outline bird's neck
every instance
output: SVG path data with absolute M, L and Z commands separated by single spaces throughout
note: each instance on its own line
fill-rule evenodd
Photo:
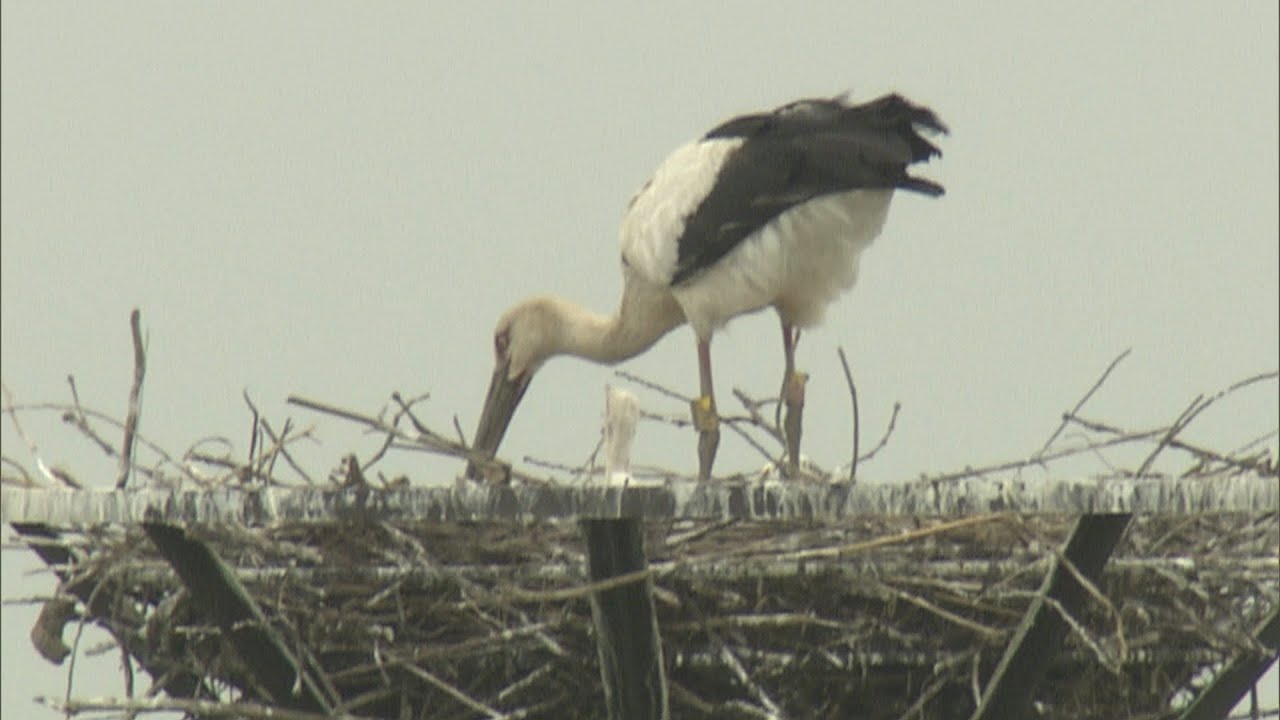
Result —
M 674 302 L 663 298 L 655 302 L 646 302 L 640 297 L 624 297 L 618 312 L 612 315 L 603 315 L 576 307 L 563 315 L 563 352 L 605 364 L 616 364 L 641 353 L 650 347 L 669 331 L 685 320 Z M 629 288 L 628 295 L 636 295 L 634 288 Z

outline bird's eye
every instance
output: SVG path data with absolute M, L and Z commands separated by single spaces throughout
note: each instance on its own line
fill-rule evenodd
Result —
M 494 334 L 494 346 L 495 356 L 500 359 L 506 357 L 509 347 L 510 341 L 509 330 L 502 330 Z

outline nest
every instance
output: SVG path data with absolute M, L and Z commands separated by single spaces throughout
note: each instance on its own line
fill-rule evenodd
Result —
M 680 522 L 648 526 L 646 542 L 674 716 L 680 717 L 913 717 L 967 717 L 1072 523 L 1070 518 L 988 515 L 945 521 L 867 518 L 826 525 Z M 256 530 L 208 527 L 190 531 L 231 565 L 276 634 L 317 672 L 344 713 L 374 718 L 465 718 L 486 707 L 499 717 L 600 718 L 604 711 L 580 532 L 573 523 L 380 524 L 375 525 L 301 524 Z M 1280 545 L 1276 514 L 1136 517 L 1103 576 L 1087 612 L 1070 619 L 1072 630 L 1038 697 L 1036 708 L 1046 718 L 1156 717 L 1207 668 L 1235 654 L 1260 652 L 1254 637 L 1258 622 L 1275 609 L 1280 589 L 1275 564 Z M 82 556 L 67 582 L 105 600 L 96 619 L 127 642 L 147 647 L 152 668 L 171 678 L 189 678 L 218 695 L 258 696 L 260 689 L 140 530 L 111 527 L 61 538 Z
M 866 514 L 815 521 L 664 520 L 645 524 L 648 574 L 659 632 L 672 716 L 683 718 L 968 718 L 1032 604 L 1049 603 L 1070 628 L 1037 690 L 1033 710 L 1041 718 L 1164 718 L 1193 697 L 1225 661 L 1274 652 L 1259 643 L 1259 625 L 1280 608 L 1280 519 L 1271 507 L 1252 512 L 1135 515 L 1096 583 L 1078 575 L 1090 598 L 1075 613 L 1044 598 L 1045 572 L 1065 561 L 1061 550 L 1075 517 L 1002 513 L 940 518 Z M 195 523 L 184 531 L 221 559 L 226 574 L 255 608 L 255 618 L 230 629 L 211 620 L 207 598 L 182 581 L 140 524 L 100 524 L 58 528 L 14 522 L 23 539 L 57 570 L 62 584 L 31 633 L 39 653 L 58 663 L 72 651 L 60 638 L 75 616 L 102 625 L 155 682 L 147 699 L 53 702 L 66 712 L 172 709 L 196 716 L 319 718 L 278 704 L 227 636 L 248 628 L 274 638 L 337 718 L 601 718 L 606 712 L 590 598 L 602 589 L 587 578 L 584 542 L 578 523 L 561 521 L 430 522 L 404 517 L 366 522 L 286 522 L 259 526 Z M 1132 432 L 1078 415 L 1123 355 L 1103 374 L 1040 451 L 1025 459 L 929 479 L 938 484 L 965 477 L 1014 477 L 1027 468 L 1137 444 L 1142 461 L 1130 469 L 1108 466 L 1117 479 L 1152 478 L 1156 457 L 1169 448 L 1192 456 L 1183 476 L 1207 482 L 1226 476 L 1276 477 L 1275 458 L 1257 448 L 1274 430 L 1232 452 L 1215 452 L 1178 437 L 1196 415 L 1225 394 L 1277 377 L 1270 372 L 1195 401 L 1169 426 Z M 187 453 L 178 460 L 161 452 L 152 466 L 132 456 L 141 372 L 135 374 L 119 484 L 140 474 L 153 486 L 280 485 L 276 470 L 291 466 L 315 486 L 289 455 L 290 423 L 278 434 L 254 413 L 255 450 L 248 463 Z M 387 439 L 371 459 L 349 458 L 330 479 L 334 486 L 369 486 L 366 473 L 387 451 L 405 447 L 469 458 L 466 446 L 424 426 L 398 394 L 392 411 L 372 416 L 295 401 L 374 430 Z M 748 430 L 770 431 L 759 404 L 746 400 L 740 423 Z M 104 447 L 77 400 L 63 418 Z M 511 482 L 543 485 L 557 481 L 508 467 Z M 197 463 L 222 467 L 226 474 L 214 480 L 194 470 Z M 1080 441 L 1065 449 L 1054 443 L 1067 428 Z M 38 484 L 27 471 L 9 484 Z M 575 479 L 599 472 L 590 467 L 573 469 Z

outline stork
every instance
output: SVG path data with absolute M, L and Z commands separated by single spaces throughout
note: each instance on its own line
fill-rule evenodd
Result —
M 780 318 L 785 372 L 779 402 L 787 407 L 786 436 L 789 468 L 794 472 L 799 457 L 799 434 L 806 376 L 795 369 L 795 351 L 801 330 L 819 323 L 827 306 L 857 281 L 860 255 L 881 232 L 894 190 L 903 189 L 930 196 L 943 195 L 941 184 L 909 174 L 909 166 L 941 154 L 920 132 L 945 133 L 946 129 L 932 111 L 893 94 L 859 105 L 842 98 L 799 100 L 765 112 L 734 117 L 670 154 L 631 200 L 620 226 L 623 290 L 619 310 L 610 316 L 594 313 L 556 296 L 540 296 L 524 300 L 501 315 L 494 333 L 495 367 L 473 442 L 473 457 L 492 458 L 533 375 L 551 356 L 570 355 L 612 365 L 642 353 L 673 329 L 687 322 L 695 333 L 700 383 L 691 411 L 698 437 L 699 479 L 709 479 L 719 439 L 719 423 L 713 389 L 710 344 L 714 333 L 733 317 L 773 307 Z M 467 477 L 480 478 L 474 458 Z

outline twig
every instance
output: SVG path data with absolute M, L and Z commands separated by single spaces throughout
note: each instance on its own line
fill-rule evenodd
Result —
M 1038 459 L 1043 456 L 1068 424 L 1068 416 L 1075 415 L 1105 382 L 1116 366 L 1132 352 L 1132 347 L 1124 351 L 1114 358 L 1100 376 L 1090 388 L 1080 399 L 1069 413 L 1064 414 L 1062 422 L 1046 441 L 1043 446 L 1033 457 Z
M 1101 664 L 1113 674 L 1118 676 L 1122 671 L 1123 658 L 1114 658 L 1102 648 L 1079 622 L 1067 610 L 1056 598 L 1048 595 L 1042 596 L 1043 601 L 1053 607 L 1079 638 L 1095 655 Z
M 568 588 L 548 591 L 530 591 L 515 587 L 499 591 L 501 595 L 515 602 L 536 603 L 561 602 L 581 598 L 585 598 L 597 593 L 650 579 L 656 574 L 655 565 L 645 569 L 622 574 L 600 581 L 583 584 Z
M 735 387 L 731 392 L 742 405 L 747 412 L 752 425 L 764 431 L 780 445 L 786 442 L 776 424 L 766 421 L 759 411 L 761 407 L 778 403 L 778 398 L 772 398 L 761 400 L 752 398 L 739 388 Z
M 297 396 L 291 395 L 285 400 L 289 404 L 293 404 L 311 410 L 331 415 L 367 426 L 380 431 L 395 430 L 383 421 L 377 418 L 317 401 L 311 400 Z M 401 439 L 412 439 L 401 433 Z
M 285 424 L 278 437 L 268 422 L 263 418 L 262 423 L 263 430 L 271 440 L 273 444 L 268 454 L 272 459 L 272 464 L 268 471 L 268 477 L 274 473 L 274 459 L 276 455 L 282 456 L 293 470 L 309 484 L 313 484 L 314 480 L 310 476 L 292 457 L 288 450 L 289 442 L 311 436 L 311 429 L 309 428 L 293 438 L 288 437 L 293 427 L 291 418 L 286 418 Z
M 779 718 L 783 717 L 781 710 L 765 690 L 756 683 L 746 671 L 738 658 L 716 634 L 712 633 L 711 636 L 719 647 L 721 660 L 730 668 L 743 686 L 749 689 L 754 697 L 764 708 L 771 718 Z
M 140 326 L 140 311 L 135 307 L 130 314 L 130 324 L 134 355 L 134 371 L 133 380 L 129 395 L 128 412 L 124 426 L 124 435 L 120 455 L 120 465 L 116 488 L 121 490 L 126 486 L 133 463 L 133 455 L 136 429 L 139 421 L 142 385 L 146 367 L 145 351 Z
M 133 700 L 135 693 L 135 679 L 134 675 L 132 657 L 126 648 L 120 645 L 121 663 L 124 675 L 124 681 L 126 698 Z M 126 720 L 133 720 L 137 713 L 132 710 L 126 710 Z
M 57 701 L 51 698 L 37 697 L 36 702 L 61 712 L 69 716 L 93 712 L 182 713 L 195 717 L 236 717 L 254 720 L 376 720 L 368 717 L 348 714 L 320 714 L 247 702 L 229 702 L 162 697 L 122 700 L 110 698 L 100 698 Z
M 388 432 L 382 444 L 376 452 L 366 461 L 361 466 L 363 470 L 368 471 L 385 456 L 388 450 L 392 448 L 399 431 L 401 418 L 409 417 L 411 423 L 424 435 L 429 434 L 434 435 L 416 417 L 412 411 L 413 405 L 429 398 L 429 394 L 425 393 L 406 401 L 399 392 L 393 392 L 391 398 L 397 405 L 399 409 L 392 419 L 391 426 L 396 432 Z M 460 427 L 459 430 L 459 443 L 462 447 L 466 446 L 465 439 L 461 438 Z M 454 419 L 455 429 L 457 426 L 457 418 L 455 414 Z
M 422 451 L 489 464 L 502 461 L 482 456 L 463 444 L 455 442 L 417 422 L 411 413 L 407 415 L 416 425 L 421 434 L 415 437 L 407 434 L 379 418 L 297 396 L 289 396 L 286 401 L 291 404 L 358 423 L 377 431 L 394 435 L 396 441 L 390 447 L 396 449 Z M 548 483 L 549 479 L 522 472 L 507 466 L 511 478 L 533 483 Z
M 486 715 L 493 720 L 498 720 L 508 717 L 507 714 L 501 712 L 470 697 L 451 684 L 422 669 L 412 662 L 398 658 L 394 664 L 434 686 L 464 705 L 475 711 Z
M 994 514 L 970 516 L 909 531 L 885 535 L 869 540 L 828 547 L 778 553 L 764 553 L 777 559 L 800 560 L 845 556 L 891 545 L 914 541 L 919 539 L 968 527 L 1006 521 L 1010 519 L 1009 513 L 998 513 Z
M 13 483 L 23 487 L 32 488 L 42 487 L 42 485 L 33 478 L 25 466 L 13 459 L 6 456 L 0 456 L 0 463 L 9 466 L 15 470 L 21 475 L 21 480 L 0 474 L 0 479 L 5 483 Z
M 742 416 L 726 415 L 720 417 L 721 424 L 729 428 L 768 461 L 775 464 L 781 461 L 779 457 L 769 451 L 739 425 L 743 424 L 763 430 L 775 440 L 781 442 L 781 436 L 777 429 L 765 422 L 756 410 L 749 405 L 750 400 L 736 388 L 734 393 L 744 405 L 748 405 L 748 415 Z M 640 409 L 640 419 L 661 422 L 679 428 L 691 426 L 693 422 L 685 416 L 673 415 L 665 415 Z M 623 371 L 617 371 L 617 375 L 672 398 L 686 400 L 678 394 L 658 384 Z
M 590 477 L 595 466 L 596 460 L 600 451 L 604 447 L 605 437 L 603 431 L 593 449 L 587 458 L 574 472 L 571 478 L 571 482 L 577 482 Z
M 563 472 L 573 476 L 579 475 L 584 471 L 584 467 L 580 465 L 576 466 L 572 466 L 562 462 L 541 459 L 530 455 L 523 456 L 522 461 L 532 466 L 550 470 Z
M 79 648 L 85 625 L 90 620 L 91 612 L 86 612 L 80 616 L 70 654 L 70 661 L 68 665 L 64 699 L 64 704 L 69 703 L 71 699 L 77 659 L 79 654 Z M 99 592 L 103 589 L 111 578 L 115 568 L 119 568 L 123 565 L 118 565 L 113 568 L 108 568 L 98 580 L 85 602 L 86 608 L 93 608 Z
M 881 582 L 874 582 L 886 592 L 898 598 L 914 605 L 949 622 L 974 632 L 989 640 L 999 639 L 1006 635 L 1005 631 L 998 630 L 969 619 L 947 610 L 919 596 L 891 586 Z
M 452 424 L 458 439 L 458 443 L 464 447 L 468 445 L 468 441 L 462 428 L 457 414 L 455 413 L 452 417 Z
M 848 481 L 851 483 L 855 482 L 857 465 L 859 460 L 859 413 L 856 388 L 852 376 L 843 347 L 838 347 L 838 355 L 846 381 L 850 396 L 852 411 L 853 426 L 852 439 L 852 450 Z
M 26 434 L 18 418 L 12 395 L 7 385 L 0 384 L 0 389 L 3 393 L 5 401 L 5 409 L 18 435 L 27 446 L 34 459 L 39 470 L 47 479 L 56 482 L 60 479 L 44 461 L 35 442 Z
M 1142 464 L 1136 474 L 1139 478 L 1146 473 L 1162 450 L 1173 443 L 1177 435 L 1183 430 L 1202 412 L 1214 403 L 1239 390 L 1259 382 L 1280 378 L 1280 372 L 1272 371 L 1257 374 L 1236 382 L 1205 399 L 1203 394 L 1197 396 L 1168 429 L 1166 433 L 1157 446 Z
M 18 405 L 6 404 L 3 409 L 4 413 L 23 412 L 57 412 L 63 421 L 75 427 L 98 445 L 111 458 L 117 457 L 117 450 L 101 439 L 86 425 L 82 427 L 75 416 L 76 407 L 61 403 L 31 403 Z M 147 439 L 141 432 L 135 434 L 135 442 L 142 445 L 155 454 L 163 461 L 191 480 L 199 482 L 201 479 L 185 468 L 168 454 L 165 449 Z M 85 408 L 83 412 L 86 416 L 111 425 L 117 428 L 124 428 L 123 422 L 101 411 Z M 144 467 L 133 468 L 149 477 L 156 476 L 157 472 Z
M 417 418 L 413 411 L 413 406 L 428 399 L 431 396 L 427 393 L 405 400 L 399 392 L 393 392 L 392 399 L 398 406 L 402 415 L 408 418 L 413 426 L 420 434 L 443 440 L 443 436 L 433 431 L 429 428 Z
M 896 427 L 896 423 L 901 407 L 901 403 L 895 401 L 886 429 L 879 441 L 871 450 L 859 458 L 862 462 L 871 460 L 878 452 L 886 446 L 889 439 Z
M 1176 438 L 1168 440 L 1168 446 L 1185 451 L 1205 461 L 1214 461 L 1244 471 L 1265 471 L 1261 459 L 1232 457 L 1258 443 L 1269 439 L 1277 434 L 1274 430 L 1261 436 L 1250 443 L 1227 454 L 1220 453 Z M 1122 436 L 1132 440 L 1149 439 L 1167 433 L 1168 427 L 1139 431 L 1129 431 L 1107 423 L 1075 415 L 1067 415 L 1069 421 L 1089 431 L 1115 436 Z M 1195 474 L 1190 471 L 1183 474 Z
M 1058 563 L 1062 564 L 1087 593 L 1106 610 L 1113 620 L 1115 625 L 1115 636 L 1118 649 L 1118 655 L 1117 666 L 1123 663 L 1129 654 L 1121 615 L 1112 602 L 1097 587 L 1092 581 L 1081 573 L 1072 560 L 1058 549 L 1055 550 Z
M 242 482 L 251 480 L 257 475 L 260 468 L 260 463 L 257 455 L 260 435 L 260 414 L 257 408 L 250 398 L 246 388 L 242 393 L 242 398 L 252 413 L 251 434 L 245 468 L 249 472 L 241 478 Z
M 921 476 L 933 482 L 948 482 L 971 477 L 1024 468 L 1033 465 L 1038 465 L 1095 450 L 1137 441 L 1147 438 L 1140 436 L 1127 436 L 1105 440 L 1079 448 L 1070 448 L 1051 452 L 1044 455 L 978 467 L 967 467 L 961 471 L 951 472 L 933 476 Z
M 746 417 L 730 417 L 722 418 L 723 423 L 737 434 L 766 459 L 775 464 L 781 462 L 780 458 L 772 454 L 744 430 L 737 426 L 741 423 L 747 423 L 750 427 L 754 427 L 767 430 L 768 428 L 758 423 L 754 419 Z
M 68 374 L 66 378 L 72 395 L 74 414 L 74 423 L 85 435 L 98 444 L 100 448 L 108 455 L 115 455 L 114 448 L 104 439 L 99 436 L 90 426 L 81 404 L 74 375 Z
M 1203 394 L 1196 396 L 1186 408 L 1170 426 L 1161 440 L 1139 467 L 1134 476 L 1139 478 L 1144 477 L 1158 456 L 1181 431 L 1201 412 L 1213 401 L 1204 401 Z
M 551 662 L 548 662 L 529 673 L 524 677 L 508 685 L 500 691 L 495 696 L 498 701 L 503 701 L 507 698 L 531 686 L 545 675 L 554 672 L 555 668 Z
M 922 712 L 924 707 L 942 690 L 949 684 L 950 678 L 944 675 L 937 675 L 931 682 L 919 695 L 913 703 L 899 716 L 897 720 L 913 720 L 926 717 Z
M 623 370 L 617 370 L 614 375 L 635 383 L 673 399 L 679 400 L 686 404 L 691 403 L 691 398 L 657 383 L 638 376 Z
M 980 680 L 981 656 L 981 652 L 974 652 L 972 662 L 971 672 L 970 676 L 971 684 L 970 688 L 973 701 L 975 707 L 981 706 L 981 685 Z

